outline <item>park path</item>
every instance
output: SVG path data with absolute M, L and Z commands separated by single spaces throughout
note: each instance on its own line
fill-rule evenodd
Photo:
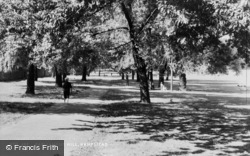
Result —
M 94 114 L 88 115 L 87 110 L 84 110 L 86 106 L 95 108 L 95 104 L 97 106 L 104 103 L 100 98 L 110 89 L 107 87 L 105 88 L 103 87 L 101 92 L 95 92 L 92 97 L 88 97 L 87 99 L 75 98 L 77 99 L 71 99 L 68 104 L 62 103 L 62 99 L 47 99 L 23 98 L 18 96 L 25 92 L 25 81 L 19 81 L 21 82 L 9 83 L 0 83 L 1 87 L 7 88 L 9 90 L 1 91 L 0 101 L 16 102 L 43 103 L 53 103 L 54 105 L 48 109 L 45 113 L 37 113 L 24 115 L 16 113 L 16 120 L 10 121 L 0 127 L 0 140 L 64 140 L 65 144 L 65 156 L 76 155 L 94 155 L 93 153 L 95 150 L 96 146 L 105 147 L 107 144 L 100 142 L 103 135 L 99 133 L 99 130 L 95 129 L 95 124 L 98 119 Z M 88 122 L 88 125 L 81 124 L 81 121 Z M 87 85 L 91 88 L 91 87 L 95 88 L 96 86 Z M 82 108 L 84 113 L 80 113 Z M 112 82 L 108 82 L 108 84 Z

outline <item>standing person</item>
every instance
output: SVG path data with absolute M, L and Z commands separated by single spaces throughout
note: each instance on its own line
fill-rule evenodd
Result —
M 67 102 L 69 102 L 69 98 L 71 92 L 72 94 L 72 86 L 70 82 L 68 82 L 69 80 L 68 76 L 67 78 L 66 76 L 65 81 L 63 85 L 64 95 L 64 103 L 67 99 Z

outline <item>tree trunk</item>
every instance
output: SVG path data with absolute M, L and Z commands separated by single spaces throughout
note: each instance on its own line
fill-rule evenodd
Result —
M 62 82 L 65 82 L 65 78 L 67 77 L 67 64 L 65 60 L 63 62 L 63 67 L 61 75 L 62 75 Z
M 56 83 L 56 86 L 61 87 L 62 87 L 62 74 L 58 72 L 56 67 L 55 68 Z
M 61 87 L 62 87 L 62 74 L 61 73 L 57 73 L 56 76 L 56 86 Z
M 121 73 L 121 77 L 123 81 L 124 79 L 124 73 Z
M 130 75 L 126 74 L 126 85 L 129 86 L 129 76 Z
M 67 75 L 66 73 L 63 73 L 63 77 L 62 82 L 65 82 L 65 77 L 66 79 Z
M 87 81 L 87 77 L 86 79 L 87 75 L 87 66 L 85 65 L 83 65 L 82 77 L 82 81 Z
M 137 74 L 137 82 L 140 82 L 140 78 L 138 72 L 138 70 L 136 76 Z
M 159 88 L 162 82 L 164 85 L 164 76 L 165 70 L 164 69 L 160 69 L 159 72 L 159 79 L 158 86 Z
M 181 90 L 182 90 L 186 91 L 187 87 L 186 89 L 186 81 L 187 83 L 186 78 L 186 74 L 185 73 L 181 73 L 179 77 L 180 89 Z
M 147 76 L 147 72 L 145 60 L 139 55 L 139 47 L 137 39 L 138 39 L 137 36 L 138 31 L 140 32 L 141 30 L 136 30 L 136 28 L 134 25 L 132 18 L 132 1 L 125 4 L 123 1 L 121 4 L 122 10 L 128 23 L 129 29 L 130 39 L 131 37 L 132 48 L 133 56 L 135 64 L 140 80 L 140 92 L 141 102 L 150 103 L 150 98 L 148 82 Z
M 150 70 L 149 73 L 149 78 L 150 82 L 153 82 L 153 70 Z
M 171 68 L 172 67 L 168 66 L 166 68 L 166 81 L 170 80 L 169 79 L 170 74 L 171 76 Z
M 153 79 L 153 70 L 150 70 L 149 73 L 149 79 L 150 83 L 149 86 L 150 84 L 150 89 L 153 90 L 155 89 Z
M 99 68 L 99 74 L 97 75 L 101 76 L 101 70 Z
M 140 79 L 140 90 L 141 98 L 141 102 L 150 103 L 150 99 L 149 88 L 147 75 L 146 64 L 145 64 L 143 59 L 142 58 L 137 60 L 140 65 L 138 68 L 138 72 Z
M 173 71 L 172 67 L 170 68 L 171 72 L 171 85 L 170 88 L 171 86 L 171 91 L 173 91 Z
M 38 70 L 37 66 L 34 66 L 34 80 L 37 81 L 38 81 Z
M 132 80 L 134 80 L 135 72 L 136 71 L 132 70 Z
M 33 68 L 35 68 L 33 64 L 30 64 L 28 68 L 27 77 L 27 85 L 26 94 L 35 94 L 35 77 L 34 72 L 35 74 L 35 69 Z

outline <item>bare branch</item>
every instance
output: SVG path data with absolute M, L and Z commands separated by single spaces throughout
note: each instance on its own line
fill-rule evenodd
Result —
M 138 34 L 138 35 L 142 32 L 145 27 L 149 22 L 155 13 L 159 13 L 157 12 L 158 10 L 156 7 L 151 13 L 145 22 L 146 23 L 143 23 L 139 29 Z
M 130 30 L 126 27 L 120 27 L 116 28 L 110 29 L 100 32 L 98 32 L 91 35 L 93 36 L 100 35 L 101 34 L 113 31 L 120 30 Z
M 133 41 L 128 41 L 130 42 L 127 42 L 118 46 L 113 48 L 113 50 L 117 50 L 118 49 L 131 43 Z

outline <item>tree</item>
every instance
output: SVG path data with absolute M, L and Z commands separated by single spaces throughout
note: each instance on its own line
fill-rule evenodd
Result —
M 140 54 L 140 43 L 140 36 L 143 30 L 149 21 L 155 18 L 157 14 L 158 10 L 157 6 L 155 1 L 150 1 L 146 4 L 144 9 L 146 9 L 148 15 L 142 20 L 146 22 L 141 23 L 140 18 L 136 17 L 136 10 L 134 13 L 132 8 L 133 6 L 133 1 L 127 1 L 121 3 L 121 7 L 122 11 L 124 14 L 128 24 L 129 30 L 129 34 L 131 39 L 131 43 L 134 61 L 135 61 L 135 65 L 137 69 L 139 76 L 140 80 L 140 84 L 141 102 L 151 103 L 150 102 L 150 97 L 148 88 L 147 74 L 146 76 L 147 71 L 147 67 L 145 61 L 141 55 Z M 136 25 L 141 25 L 137 28 Z M 140 2 L 138 2 L 138 7 L 140 4 Z
M 248 0 L 240 0 L 236 1 L 230 1 L 227 3 L 222 3 L 221 1 L 220 5 L 216 5 L 218 11 L 216 13 L 218 17 L 220 17 L 221 22 L 220 26 L 221 32 L 221 36 L 220 41 L 225 45 L 229 47 L 234 57 L 234 58 L 229 67 L 237 72 L 239 72 L 240 71 L 242 67 L 246 67 L 249 65 L 247 65 L 249 61 L 250 55 L 249 53 L 250 49 L 250 43 L 249 39 L 250 31 L 250 20 L 249 22 L 250 14 L 250 1 Z
M 142 102 L 150 103 L 147 72 L 152 70 L 153 67 L 151 62 L 157 62 L 165 61 L 162 66 L 166 69 L 166 64 L 170 62 L 175 65 L 175 69 L 182 75 L 187 68 L 194 69 L 198 66 L 205 64 L 211 73 L 222 72 L 226 70 L 228 66 L 232 66 L 237 63 L 237 58 L 243 58 L 243 54 L 248 59 L 249 43 L 244 40 L 248 37 L 240 37 L 245 32 L 249 33 L 248 11 L 244 10 L 249 3 L 246 1 L 240 3 L 243 7 L 244 18 L 238 22 L 234 22 L 230 17 L 236 17 L 240 14 L 232 15 L 221 13 L 232 11 L 227 7 L 234 4 L 214 3 L 214 1 L 200 0 L 184 0 L 169 1 L 161 0 L 157 1 L 151 0 L 147 1 L 143 0 L 113 0 L 107 1 L 103 0 L 89 1 L 48 1 L 34 1 L 16 4 L 12 5 L 12 10 L 17 10 L 17 14 L 23 17 L 19 25 L 9 24 L 14 27 L 10 29 L 5 28 L 1 30 L 1 36 L 10 30 L 25 40 L 23 48 L 26 50 L 30 57 L 29 61 L 40 65 L 55 66 L 60 74 L 67 73 L 68 69 L 78 63 L 82 63 L 80 67 L 83 69 L 83 79 L 85 81 L 86 69 L 90 71 L 99 65 L 110 66 L 109 60 L 117 54 L 120 58 L 126 55 L 124 49 L 131 52 L 135 67 L 140 79 L 140 93 Z M 157 52 L 156 47 L 163 47 L 165 57 L 153 61 L 150 57 L 156 55 Z M 228 32 L 231 39 L 225 44 L 219 40 Z M 101 61 L 94 63 L 89 61 L 91 58 L 100 59 Z M 237 54 L 233 54 L 234 50 L 230 46 L 237 47 Z M 84 66 L 89 63 L 96 65 L 89 67 Z M 72 58 L 80 55 L 85 55 L 78 59 Z M 81 47 L 75 43 L 87 44 Z M 96 49 L 96 44 L 103 49 Z M 25 6 L 21 9 L 18 5 Z M 169 54 L 168 50 L 171 50 L 171 55 Z M 101 51 L 105 52 L 104 56 Z
M 28 1 L 16 1 L 15 2 L 7 0 L 0 3 L 2 15 L 1 17 L 5 27 L 4 46 L 3 51 L 4 49 L 3 59 L 8 62 L 12 63 L 10 67 L 8 64 L 7 68 L 11 68 L 12 70 L 18 66 L 22 68 L 26 68 L 29 63 L 29 67 L 27 77 L 27 89 L 26 93 L 32 94 L 36 93 L 34 91 L 34 77 L 34 70 L 31 64 L 33 63 L 32 56 L 32 51 L 35 44 L 35 40 L 38 39 L 36 33 L 37 35 L 37 30 L 33 31 L 34 27 L 33 16 L 36 12 L 33 4 Z M 5 67 L 7 66 L 2 66 Z
M 176 64 L 175 67 L 181 77 L 180 79 L 181 88 L 185 88 L 185 80 L 184 75 L 185 71 L 190 70 L 194 70 L 198 67 L 204 65 L 207 67 L 207 72 L 211 73 L 226 72 L 228 67 L 232 66 L 232 63 L 239 58 L 243 57 L 238 55 L 233 54 L 235 50 L 231 48 L 228 44 L 225 44 L 220 41 L 221 37 L 225 35 L 225 32 L 229 32 L 227 29 L 233 26 L 228 18 L 231 17 L 223 13 L 228 11 L 228 7 L 224 8 L 226 4 L 218 3 L 214 3 L 214 1 L 195 1 L 191 0 L 189 1 L 182 1 L 170 2 L 171 6 L 175 6 L 175 9 L 171 11 L 167 10 L 168 6 L 163 8 L 163 15 L 165 11 L 171 12 L 167 16 L 174 22 L 173 31 L 163 31 L 163 35 L 166 36 L 165 40 L 170 46 L 171 55 L 169 57 L 172 62 Z M 233 28 L 231 31 L 235 33 L 238 31 Z M 159 25 L 162 27 L 160 22 Z M 161 5 L 165 5 L 164 3 Z M 168 2 L 165 3 L 169 4 Z
M 35 70 L 34 72 L 35 68 L 34 65 L 31 63 L 28 68 L 27 77 L 27 85 L 26 94 L 35 94 L 35 83 L 34 78 L 35 80 L 35 74 L 34 76 Z
M 177 62 L 177 66 L 181 74 L 184 69 L 187 65 L 185 64 L 190 62 L 194 64 L 199 64 L 194 61 L 202 59 L 201 55 L 205 48 L 218 43 L 218 36 L 212 32 L 216 29 L 217 23 L 214 13 L 215 10 L 212 4 L 206 1 L 197 1 L 193 0 L 183 1 L 178 0 L 176 1 L 150 1 L 129 0 L 121 2 L 117 1 L 121 7 L 121 11 L 114 11 L 116 16 L 121 17 L 124 15 L 123 21 L 119 22 L 119 26 L 102 32 L 108 32 L 116 30 L 122 31 L 122 29 L 125 36 L 128 35 L 129 39 L 126 45 L 129 45 L 133 54 L 135 65 L 140 78 L 141 101 L 144 102 L 150 103 L 150 99 L 149 95 L 147 77 L 146 73 L 148 68 L 146 60 L 150 53 L 150 46 L 145 44 L 149 36 L 147 32 L 148 28 L 152 28 L 150 34 L 159 34 L 161 40 L 167 44 L 171 45 L 171 48 L 174 52 L 171 57 L 171 61 Z M 170 24 L 166 24 L 160 21 L 166 21 L 166 19 L 171 22 Z M 167 27 L 172 23 L 174 28 L 170 29 Z M 216 39 L 214 43 L 211 40 Z M 124 24 L 124 19 L 125 21 L 128 24 Z

